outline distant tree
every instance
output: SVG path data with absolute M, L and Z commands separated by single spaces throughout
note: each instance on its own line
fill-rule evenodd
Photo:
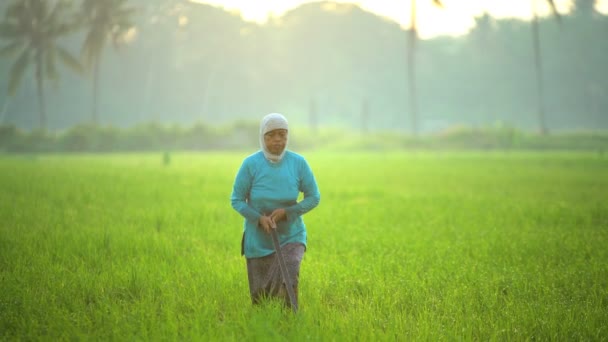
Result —
M 180 29 L 179 22 L 180 10 L 177 10 L 181 1 L 175 0 L 133 0 L 134 4 L 140 12 L 136 19 L 136 23 L 138 36 L 131 49 L 133 60 L 140 66 L 142 96 L 138 101 L 140 106 L 139 111 L 139 117 L 145 120 L 160 120 L 159 113 L 166 112 L 166 108 L 174 104 L 166 104 L 171 93 L 164 90 L 169 84 L 173 85 L 175 74 L 174 70 L 177 39 L 175 38 Z
M 369 100 L 366 98 L 362 100 L 361 107 L 361 129 L 362 133 L 369 133 L 370 129 L 369 130 L 370 111 Z
M 417 13 L 416 0 L 410 0 L 411 7 L 410 10 L 410 25 L 408 45 L 408 81 L 410 113 L 410 122 L 412 134 L 417 135 L 418 133 L 418 119 L 417 96 L 416 73 L 416 61 L 415 59 L 418 36 L 417 21 Z M 440 7 L 443 7 L 441 0 L 433 0 L 434 4 Z
M 542 67 L 541 43 L 539 29 L 537 5 L 538 0 L 531 0 L 533 18 L 531 28 L 532 26 L 534 57 L 537 91 L 537 103 L 538 105 L 537 112 L 539 123 L 540 133 L 544 135 L 548 133 L 548 129 L 546 121 L 544 91 Z M 553 0 L 545 0 L 550 5 L 555 17 L 559 20 L 561 20 Z
M 45 80 L 58 80 L 58 74 L 56 60 L 57 55 L 66 66 L 76 71 L 80 71 L 81 67 L 78 61 L 65 49 L 58 45 L 58 40 L 74 31 L 75 26 L 65 20 L 66 14 L 70 6 L 69 1 L 56 1 L 53 7 L 48 0 L 13 0 L 6 10 L 4 19 L 0 24 L 0 38 L 9 42 L 0 49 L 0 56 L 18 56 L 10 70 L 8 89 L 9 93 L 12 97 L 18 88 L 28 67 L 32 65 L 35 69 L 35 75 L 39 112 L 39 124 L 41 129 L 46 129 L 47 124 L 44 85 Z
M 82 4 L 82 8 L 84 24 L 88 31 L 81 50 L 81 54 L 86 68 L 93 73 L 93 91 L 92 120 L 95 125 L 99 122 L 98 111 L 99 82 L 101 62 L 104 49 L 109 40 L 116 48 L 119 44 L 121 39 L 128 30 L 134 26 L 132 22 L 135 12 L 135 8 L 127 6 L 127 0 L 83 0 Z
M 598 13 L 595 9 L 595 2 L 597 1 L 591 0 L 575 0 L 575 13 L 580 14 L 587 17 L 591 17 Z
M 317 134 L 318 133 L 319 119 L 318 112 L 315 99 L 311 97 L 309 104 L 309 123 L 311 130 L 313 134 Z

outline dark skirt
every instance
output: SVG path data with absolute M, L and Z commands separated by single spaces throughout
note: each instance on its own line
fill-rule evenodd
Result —
M 250 291 L 252 302 L 255 304 L 259 303 L 263 298 L 270 297 L 277 297 L 282 299 L 289 305 L 289 300 L 281 272 L 278 260 L 275 253 L 266 256 L 258 258 L 247 258 L 247 271 Z M 304 244 L 296 243 L 290 243 L 285 245 L 281 248 L 292 284 L 296 293 L 298 284 L 300 266 L 305 250 Z

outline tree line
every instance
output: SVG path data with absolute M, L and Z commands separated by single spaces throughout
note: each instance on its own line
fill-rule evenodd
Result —
M 222 126 L 210 126 L 199 123 L 185 127 L 177 125 L 163 125 L 156 123 L 145 123 L 126 128 L 88 124 L 73 126 L 66 130 L 55 132 L 37 129 L 29 131 L 22 130 L 12 125 L 0 125 L 0 154 L 9 153 L 101 153 L 195 151 L 249 151 L 259 145 L 258 123 L 254 121 L 238 121 L 231 124 Z M 345 129 L 325 128 L 313 132 L 309 129 L 298 129 L 290 134 L 289 148 L 300 151 L 319 150 L 350 151 L 359 151 L 364 150 L 375 151 L 407 149 L 412 150 L 527 150 L 579 151 L 596 152 L 602 159 L 608 149 L 608 132 L 566 132 L 542 135 L 517 129 L 506 125 L 496 125 L 481 128 L 463 127 L 453 127 L 440 133 L 415 136 L 392 132 L 353 132 Z
M 136 8 L 127 7 L 127 0 L 81 0 L 77 9 L 74 2 L 65 0 L 50 1 L 46 0 L 13 0 L 6 6 L 4 19 L 0 24 L 0 37 L 9 42 L 0 50 L 0 55 L 16 58 L 9 71 L 8 93 L 14 96 L 28 68 L 33 68 L 38 101 L 39 127 L 45 130 L 47 123 L 45 92 L 45 82 L 58 80 L 59 76 L 58 72 L 57 59 L 75 72 L 80 74 L 86 71 L 92 72 L 94 102 L 93 100 L 92 122 L 97 123 L 97 98 L 100 66 L 104 49 L 108 42 L 116 43 L 129 28 L 133 27 L 132 19 Z M 81 48 L 81 59 L 77 58 L 60 44 L 62 38 L 82 30 L 85 35 Z
M 387 130 L 428 132 L 443 130 L 455 125 L 486 126 L 501 122 L 519 129 L 538 130 L 568 130 L 605 129 L 608 125 L 608 73 L 604 66 L 608 43 L 603 37 L 608 27 L 608 19 L 594 10 L 591 1 L 576 1 L 575 11 L 555 21 L 555 16 L 530 22 L 512 19 L 497 20 L 487 15 L 476 18 L 476 27 L 466 36 L 415 40 L 415 67 L 408 67 L 414 48 L 408 38 L 414 30 L 405 30 L 394 22 L 365 11 L 354 5 L 325 2 L 307 3 L 262 25 L 245 22 L 237 15 L 212 6 L 178 0 L 72 0 L 22 0 L 3 3 L 4 18 L 0 27 L 0 37 L 3 41 L 0 68 L 12 96 L 6 97 L 0 120 L 24 129 L 40 127 L 63 130 L 78 124 L 91 123 L 128 127 L 145 122 L 186 125 L 198 123 L 220 125 L 240 120 L 256 120 L 267 112 L 282 111 L 296 124 L 309 127 L 332 126 L 361 131 Z M 411 92 L 413 82 L 407 80 L 415 75 L 416 93 Z M 546 99 L 539 102 L 539 84 Z M 544 122 L 539 124 L 540 111 Z M 32 22 L 45 24 L 28 26 Z

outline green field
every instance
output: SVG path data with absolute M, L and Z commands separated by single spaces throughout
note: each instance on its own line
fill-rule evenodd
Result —
M 230 206 L 229 199 L 234 175 L 246 153 L 172 154 L 170 165 L 163 165 L 161 154 L 0 156 L 0 340 L 53 340 L 375 340 L 607 340 L 608 329 L 608 157 L 594 153 L 456 152 L 329 153 L 311 152 L 305 154 L 316 175 L 322 195 L 320 206 L 305 216 L 309 247 L 302 265 L 300 284 L 300 312 L 295 316 L 272 301 L 256 308 L 250 305 L 244 259 L 239 255 L 243 220 Z

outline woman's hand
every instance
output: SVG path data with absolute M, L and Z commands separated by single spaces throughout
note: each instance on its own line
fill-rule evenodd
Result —
M 280 208 L 275 210 L 270 214 L 270 217 L 275 223 L 286 219 L 287 218 L 285 209 Z
M 263 228 L 266 233 L 270 233 L 271 229 L 275 229 L 276 228 L 276 224 L 274 220 L 273 220 L 271 216 L 262 215 L 259 219 L 259 225 Z

